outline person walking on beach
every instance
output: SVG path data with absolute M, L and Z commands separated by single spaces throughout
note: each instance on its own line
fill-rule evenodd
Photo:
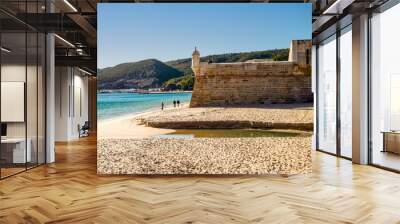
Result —
M 180 102 L 181 101 L 177 100 L 177 106 L 180 107 Z
M 164 108 L 164 103 L 162 101 L 161 106 L 161 110 L 165 109 Z
M 173 103 L 175 109 L 176 106 L 176 101 L 174 99 Z

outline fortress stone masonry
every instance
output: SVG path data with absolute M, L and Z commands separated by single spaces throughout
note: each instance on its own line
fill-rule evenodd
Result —
M 190 107 L 217 106 L 229 106 L 240 105 L 263 104 L 292 103 L 301 103 L 312 102 L 313 98 L 311 87 L 311 40 L 292 40 L 289 54 L 289 61 L 264 61 L 260 62 L 256 60 L 246 62 L 232 63 L 214 63 L 200 62 L 200 53 L 196 48 L 192 55 L 192 66 L 195 76 L 195 82 Z

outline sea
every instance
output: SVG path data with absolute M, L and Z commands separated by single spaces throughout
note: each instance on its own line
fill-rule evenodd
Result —
M 180 93 L 97 93 L 97 114 L 99 121 L 109 119 L 131 114 L 136 114 L 156 109 L 161 109 L 161 103 L 164 102 L 165 107 L 173 107 L 173 101 L 178 100 L 182 103 L 189 103 L 192 95 L 190 92 L 184 92 Z

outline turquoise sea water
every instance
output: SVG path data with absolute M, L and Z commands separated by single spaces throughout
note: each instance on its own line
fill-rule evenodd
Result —
M 163 101 L 166 107 L 173 107 L 173 100 L 178 100 L 182 103 L 188 103 L 191 98 L 191 93 L 159 93 L 153 94 L 131 93 L 97 93 L 97 109 L 98 119 L 101 120 L 112 118 L 129 114 L 144 112 L 153 109 L 157 108 L 161 108 L 161 104 Z

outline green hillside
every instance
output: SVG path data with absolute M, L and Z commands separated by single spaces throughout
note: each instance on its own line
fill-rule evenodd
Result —
M 215 63 L 223 63 L 240 62 L 244 62 L 249 60 L 258 59 L 270 59 L 278 61 L 283 61 L 288 59 L 289 49 L 273 49 L 275 50 L 255 51 L 251 52 L 233 53 L 214 55 L 212 55 L 201 57 L 201 62 L 206 62 L 211 61 Z M 186 59 L 181 59 L 165 62 L 166 64 L 179 70 L 185 75 L 194 75 L 191 69 L 191 58 L 184 58 Z
M 142 60 L 142 61 L 129 63 L 125 63 L 112 67 L 98 70 L 98 89 L 129 89 L 133 88 L 138 89 L 144 89 L 161 87 L 163 83 L 173 78 L 182 76 L 184 73 L 162 62 L 155 59 Z
M 167 81 L 163 84 L 163 89 L 166 90 L 192 90 L 193 88 L 195 79 L 193 75 L 186 75 L 184 76 L 183 76 L 171 79 Z

